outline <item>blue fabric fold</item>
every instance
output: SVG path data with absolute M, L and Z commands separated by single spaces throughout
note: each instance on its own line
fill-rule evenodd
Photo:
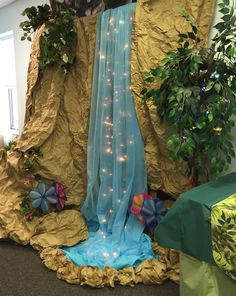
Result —
M 119 269 L 140 264 L 143 260 L 156 258 L 152 250 L 150 238 L 143 233 L 144 227 L 133 214 L 129 213 L 131 198 L 135 195 L 147 191 L 147 182 L 143 143 L 136 115 L 133 98 L 131 94 L 130 84 L 130 52 L 132 21 L 136 4 L 129 4 L 115 9 L 106 11 L 100 15 L 98 25 L 93 78 L 93 87 L 91 104 L 88 147 L 88 162 L 87 166 L 88 178 L 87 197 L 83 206 L 82 212 L 86 219 L 90 233 L 88 240 L 75 246 L 63 249 L 67 257 L 76 265 L 95 266 L 102 268 L 106 266 Z

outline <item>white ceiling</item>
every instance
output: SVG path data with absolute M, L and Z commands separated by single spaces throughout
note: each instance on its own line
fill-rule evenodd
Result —
M 0 8 L 1 8 L 17 0 L 0 0 Z

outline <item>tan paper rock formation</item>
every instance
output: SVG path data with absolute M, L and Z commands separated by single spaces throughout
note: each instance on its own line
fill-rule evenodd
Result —
M 31 59 L 28 74 L 28 85 L 25 124 L 21 137 L 17 142 L 17 148 L 24 152 L 33 147 L 39 147 L 43 154 L 43 158 L 39 160 L 39 169 L 37 173 L 44 180 L 56 181 L 64 185 L 68 200 L 67 204 L 78 210 L 68 209 L 58 214 L 51 213 L 39 218 L 35 217 L 32 222 L 26 222 L 19 213 L 20 193 L 28 188 L 24 183 L 26 177 L 21 168 L 20 154 L 16 151 L 2 152 L 0 163 L 0 238 L 8 237 L 20 243 L 25 244 L 31 242 L 33 246 L 39 249 L 50 246 L 63 245 L 72 245 L 87 238 L 87 228 L 81 215 L 78 211 L 86 196 L 86 185 L 87 179 L 86 164 L 88 125 L 93 62 L 95 43 L 97 16 L 77 19 L 75 23 L 78 34 L 78 39 L 76 51 L 76 65 L 65 77 L 58 66 L 50 67 L 43 76 L 39 78 L 39 69 L 37 57 L 39 56 L 39 37 L 43 28 L 36 33 L 32 48 Z
M 178 259 L 172 251 L 162 249 L 154 244 L 154 250 L 158 256 L 158 260 L 150 261 L 145 261 L 136 268 L 128 268 L 118 271 L 108 268 L 103 270 L 93 267 L 77 267 L 67 260 L 62 251 L 54 247 L 63 245 L 71 246 L 87 238 L 87 228 L 79 210 L 86 196 L 86 185 L 87 181 L 86 168 L 88 125 L 96 32 L 97 16 L 93 16 L 75 20 L 78 38 L 76 50 L 76 64 L 66 77 L 62 75 L 58 66 L 50 67 L 43 76 L 39 78 L 39 69 L 37 57 L 39 56 L 39 37 L 43 28 L 36 33 L 32 48 L 31 60 L 29 66 L 25 124 L 22 134 L 17 143 L 17 147 L 20 151 L 24 152 L 34 147 L 39 147 L 44 156 L 39 161 L 39 169 L 36 173 L 45 181 L 55 181 L 63 184 L 67 195 L 69 208 L 59 213 L 53 212 L 38 218 L 34 218 L 32 222 L 26 222 L 19 212 L 20 206 L 19 193 L 27 189 L 25 182 L 25 175 L 21 168 L 22 160 L 18 151 L 0 152 L 0 238 L 10 238 L 22 244 L 31 243 L 34 248 L 41 251 L 41 257 L 47 267 L 57 272 L 58 277 L 70 283 L 85 285 L 89 285 L 93 287 L 113 286 L 117 283 L 124 285 L 132 285 L 142 282 L 146 284 L 159 284 L 168 278 L 178 282 Z M 169 1 L 161 0 L 139 0 L 134 18 L 131 65 L 132 87 L 135 98 L 137 113 L 144 140 L 149 184 L 153 190 L 160 189 L 175 196 L 183 191 L 184 186 L 187 182 L 185 164 L 175 166 L 169 158 L 165 146 L 166 128 L 161 125 L 154 106 L 150 103 L 146 104 L 142 103 L 139 95 L 144 85 L 142 73 L 154 66 L 163 58 L 166 52 L 176 48 L 177 32 L 184 31 L 184 22 L 176 10 L 176 6 L 180 5 L 185 8 L 196 18 L 202 32 L 202 37 L 206 40 L 215 0 L 173 0 Z

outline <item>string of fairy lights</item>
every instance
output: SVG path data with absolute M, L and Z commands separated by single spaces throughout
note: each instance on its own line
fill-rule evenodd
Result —
M 134 135 L 126 135 L 130 138 L 124 139 L 122 136 L 122 127 L 118 128 L 118 125 L 125 127 L 127 118 L 131 118 L 132 114 L 119 106 L 120 110 L 117 110 L 117 104 L 120 103 L 121 97 L 131 92 L 130 81 L 127 87 L 127 82 L 130 78 L 130 72 L 127 68 L 127 64 L 123 66 L 124 70 L 123 72 L 114 69 L 118 62 L 110 60 L 114 57 L 109 56 L 106 52 L 98 52 L 100 66 L 102 69 L 106 68 L 106 73 L 103 74 L 103 78 L 109 93 L 105 95 L 103 106 L 104 110 L 103 113 L 104 115 L 102 119 L 103 121 L 104 131 L 103 138 L 104 148 L 103 152 L 106 156 L 104 159 L 108 161 L 108 165 L 106 162 L 101 164 L 101 178 L 111 179 L 108 181 L 109 187 L 105 188 L 102 194 L 102 198 L 108 199 L 109 206 L 105 217 L 99 218 L 100 226 L 99 232 L 102 238 L 106 239 L 109 235 L 107 227 L 109 221 L 118 211 L 117 207 L 123 203 L 125 195 L 128 193 L 126 186 L 127 182 L 125 172 L 125 166 L 121 169 L 121 173 L 119 183 L 121 183 L 120 193 L 120 197 L 117 198 L 113 196 L 114 192 L 112 184 L 116 182 L 113 178 L 118 178 L 113 174 L 114 166 L 119 165 L 126 165 L 129 160 L 127 153 L 127 145 L 135 145 Z M 115 18 L 111 17 L 109 21 L 109 31 L 102 33 L 108 38 L 114 38 L 114 34 L 118 34 L 119 32 L 118 28 L 114 27 L 115 22 Z M 103 256 L 106 260 L 111 256 L 116 258 L 119 254 L 119 248 L 115 251 L 103 250 Z M 130 45 L 127 43 L 123 43 L 118 50 L 122 50 L 125 51 L 130 49 Z M 120 19 L 117 26 L 121 26 L 125 25 L 125 20 Z M 119 80 L 119 84 L 115 85 L 114 80 L 118 78 Z M 115 209 L 113 208 L 114 202 L 112 202 L 114 197 L 116 200 Z M 113 112 L 116 112 L 115 121 L 113 117 Z M 132 22 L 133 18 L 131 16 L 128 21 Z M 112 158 L 116 163 L 118 164 L 112 163 Z M 122 139 L 120 144 L 118 139 Z M 125 197 L 129 199 L 129 195 Z M 123 227 L 127 229 L 127 225 Z M 130 68 L 130 61 L 128 65 Z

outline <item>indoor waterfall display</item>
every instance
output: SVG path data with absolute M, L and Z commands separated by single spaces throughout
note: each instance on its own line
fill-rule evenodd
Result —
M 117 9 L 105 11 L 99 18 L 95 59 L 92 98 L 90 116 L 88 148 L 88 162 L 87 166 L 88 176 L 87 197 L 81 211 L 86 219 L 90 233 L 88 241 L 69 248 L 63 248 L 66 256 L 77 265 L 90 266 L 97 266 L 102 269 L 106 266 L 119 269 L 131 266 L 136 266 L 146 259 L 154 259 L 150 238 L 143 232 L 145 225 L 141 224 L 134 214 L 128 213 L 131 205 L 131 199 L 135 194 L 146 192 L 147 188 L 146 171 L 144 156 L 144 149 L 130 88 L 130 44 L 133 14 L 136 4 L 130 4 Z

